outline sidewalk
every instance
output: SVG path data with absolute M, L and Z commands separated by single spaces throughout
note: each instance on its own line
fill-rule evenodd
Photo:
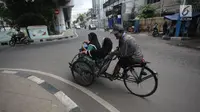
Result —
M 57 98 L 51 93 L 44 89 L 45 87 L 40 87 L 43 85 L 39 85 L 39 82 L 41 84 L 45 81 L 40 79 L 36 81 L 33 76 L 27 78 L 23 78 L 16 75 L 9 74 L 2 72 L 0 74 L 0 112 L 70 112 L 72 111 L 68 111 L 67 106 L 62 103 L 58 97 Z M 35 80 L 38 84 L 34 82 L 30 80 Z M 52 92 L 56 90 L 52 88 L 51 89 Z M 50 86 L 45 86 L 47 87 L 45 88 L 50 88 Z M 59 96 L 57 93 L 59 93 L 58 91 L 56 94 Z
M 43 40 L 54 39 L 67 38 L 71 38 L 69 37 L 74 38 L 78 37 L 76 33 L 73 29 L 67 29 L 67 30 L 62 33 L 63 34 L 54 35 L 50 35 L 47 37 L 32 38 L 32 40 L 36 41 L 40 40 L 38 41 Z M 10 37 L 5 37 L 1 35 L 0 36 L 0 44 L 3 43 L 8 43 L 8 41 L 12 38 Z
M 198 38 L 190 40 L 186 40 L 188 39 L 184 40 L 180 38 L 182 37 L 171 37 L 171 39 L 166 39 L 166 41 L 165 42 L 170 45 L 178 46 L 183 47 L 190 48 L 198 50 L 200 50 L 200 37 L 198 40 Z M 128 33 L 134 36 L 147 36 L 151 38 L 155 38 L 165 40 L 165 39 L 160 38 L 162 37 L 155 37 L 151 36 L 152 35 L 147 33 L 147 32 L 141 32 L 143 33 L 134 34 Z
M 193 40 L 172 40 L 167 42 L 168 44 L 182 47 L 192 48 L 198 50 L 200 50 L 200 39 L 195 39 Z

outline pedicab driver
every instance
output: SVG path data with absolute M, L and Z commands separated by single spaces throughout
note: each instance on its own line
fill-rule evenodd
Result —
M 118 41 L 119 39 L 119 49 L 115 52 L 120 58 L 118 62 L 115 67 L 113 74 L 111 77 L 112 78 L 116 77 L 119 73 L 120 69 L 123 67 L 127 67 L 132 65 L 136 63 L 142 63 L 143 57 L 143 55 L 139 46 L 136 42 L 135 38 L 130 35 L 129 35 L 125 32 L 123 27 L 120 25 L 116 24 L 113 29 L 113 32 L 112 32 L 115 36 Z

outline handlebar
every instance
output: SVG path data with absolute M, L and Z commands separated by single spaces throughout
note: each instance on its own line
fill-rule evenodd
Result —
M 116 59 L 121 57 L 118 55 L 119 47 L 115 47 L 117 48 L 110 54 L 112 54 L 114 58 L 111 60 L 116 60 Z

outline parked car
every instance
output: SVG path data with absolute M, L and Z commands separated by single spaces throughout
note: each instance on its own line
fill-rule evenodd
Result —
M 89 30 L 96 30 L 96 26 L 94 24 L 90 24 L 89 26 Z
M 75 25 L 76 30 L 77 29 L 81 29 L 80 25 Z

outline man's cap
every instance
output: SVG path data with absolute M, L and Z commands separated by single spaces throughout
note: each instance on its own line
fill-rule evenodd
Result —
M 110 33 L 113 33 L 121 31 L 123 32 L 124 30 L 123 26 L 118 24 L 115 24 L 113 27 L 113 31 Z

